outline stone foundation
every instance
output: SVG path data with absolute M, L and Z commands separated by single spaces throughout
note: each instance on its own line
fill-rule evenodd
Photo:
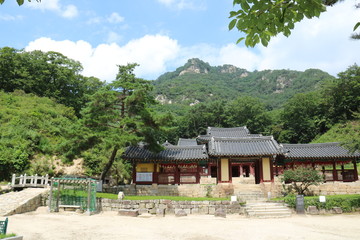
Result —
M 239 202 L 235 201 L 183 201 L 161 200 L 122 200 L 104 199 L 100 199 L 98 203 L 102 211 L 109 211 L 130 212 L 135 211 L 141 214 L 154 214 L 163 213 L 166 215 L 174 215 L 180 211 L 184 211 L 188 215 L 193 214 L 197 214 L 208 215 L 206 214 L 214 215 L 217 210 L 221 209 L 227 214 L 240 214 L 242 209 Z
M 124 185 L 110 188 L 104 187 L 103 191 L 116 194 L 121 191 L 128 195 L 169 196 L 205 197 L 229 197 L 234 195 L 238 196 L 249 193 L 253 194 L 254 193 L 265 198 L 272 198 L 281 196 L 285 193 L 284 186 L 279 178 L 275 177 L 274 182 L 266 182 L 259 184 L 255 184 L 251 183 L 253 179 L 245 178 L 238 178 L 234 179 L 233 183 L 207 184 L 194 184 L 172 185 L 159 185 L 155 184 L 151 185 Z M 318 186 L 313 186 L 309 189 L 316 195 L 354 194 L 360 194 L 360 181 L 355 182 L 330 182 L 324 183 Z M 213 178 L 207 178 L 202 181 L 203 182 L 207 181 L 212 182 Z

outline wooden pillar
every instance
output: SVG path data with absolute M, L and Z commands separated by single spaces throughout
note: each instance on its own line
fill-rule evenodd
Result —
M 175 184 L 180 184 L 180 172 L 178 167 L 178 163 L 176 163 L 175 168 Z
M 133 184 L 136 184 L 136 162 L 133 162 L 132 166 L 133 168 L 132 176 Z
M 198 163 L 197 162 L 197 166 L 196 179 L 196 183 L 200 183 L 200 172 L 202 169 Z
M 53 179 L 52 177 L 50 190 L 49 197 L 49 204 L 48 211 L 51 212 L 52 199 L 53 195 Z
M 60 182 L 61 181 L 56 182 L 58 183 L 57 192 L 56 201 L 55 212 L 59 212 L 59 202 L 61 193 Z
M 91 181 L 89 178 L 88 182 L 87 186 L 88 184 L 87 199 L 87 212 L 86 212 L 89 216 L 91 213 L 91 208 L 90 210 L 91 200 Z
M 357 181 L 358 179 L 358 174 L 356 160 L 353 161 L 354 169 L 354 180 Z
M 336 163 L 337 162 L 333 161 L 333 179 L 334 181 L 338 181 L 337 173 L 336 168 Z
M 341 171 L 342 181 L 344 181 L 344 165 L 342 162 L 341 167 Z

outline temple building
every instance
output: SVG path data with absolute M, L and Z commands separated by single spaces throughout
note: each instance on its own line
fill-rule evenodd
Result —
M 360 152 L 351 153 L 338 143 L 304 144 L 280 144 L 271 136 L 263 136 L 259 134 L 251 134 L 247 127 L 223 128 L 208 127 L 206 135 L 201 135 L 194 139 L 179 139 L 177 145 L 173 145 L 167 142 L 163 144 L 164 150 L 158 153 L 154 153 L 141 146 L 129 147 L 122 157 L 133 164 L 133 184 L 195 184 L 242 183 L 257 184 L 267 182 L 273 182 L 275 177 L 281 175 L 284 169 L 293 168 L 300 165 L 317 169 L 323 173 L 325 181 L 358 181 L 358 176 L 356 164 L 360 159 Z

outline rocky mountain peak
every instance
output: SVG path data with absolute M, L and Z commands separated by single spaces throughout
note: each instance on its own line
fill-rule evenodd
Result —
M 206 74 L 208 74 L 210 70 L 211 66 L 207 63 L 197 58 L 192 58 L 194 59 L 189 59 L 187 63 L 185 64 L 183 68 L 184 68 L 179 74 L 179 76 L 183 75 L 187 73 Z

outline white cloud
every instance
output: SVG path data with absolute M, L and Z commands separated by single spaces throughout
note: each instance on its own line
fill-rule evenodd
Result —
M 166 6 L 167 7 L 179 10 L 189 9 L 194 10 L 205 10 L 206 8 L 206 4 L 204 0 L 156 0 L 160 3 Z
M 61 15 L 65 18 L 70 18 L 68 19 L 76 17 L 78 15 L 78 11 L 76 6 L 73 5 L 69 5 L 64 8 L 64 9 L 61 13 Z
M 334 75 L 341 71 L 344 71 L 350 65 L 356 62 L 360 62 L 360 58 L 358 52 L 360 52 L 360 41 L 353 41 L 349 39 L 352 32 L 353 27 L 358 20 L 359 11 L 356 11 L 351 1 L 346 1 L 329 8 L 327 12 L 323 14 L 317 19 L 307 19 L 295 26 L 295 29 L 289 38 L 283 36 L 279 36 L 272 40 L 267 48 L 259 47 L 260 55 L 263 58 L 259 64 L 259 69 L 263 69 L 286 68 L 298 70 L 304 70 L 310 68 L 319 68 Z
M 107 42 L 108 43 L 118 43 L 122 40 L 122 36 L 116 33 L 116 32 L 111 31 L 108 33 Z
M 176 40 L 170 39 L 169 37 L 160 35 L 147 35 L 141 38 L 133 40 L 122 46 L 115 43 L 107 44 L 103 44 L 93 47 L 87 42 L 83 41 L 72 42 L 68 40 L 60 41 L 56 41 L 49 38 L 40 38 L 29 43 L 25 50 L 28 51 L 36 50 L 49 51 L 55 51 L 60 52 L 68 57 L 81 62 L 84 68 L 83 74 L 86 76 L 94 76 L 103 80 L 112 81 L 115 77 L 117 73 L 117 65 L 124 65 L 128 63 L 138 63 L 141 65 L 136 68 L 135 72 L 139 77 L 143 77 L 147 79 L 152 79 L 156 78 L 162 73 L 167 70 L 166 63 L 174 59 L 178 54 L 180 48 Z
M 22 20 L 24 17 L 20 15 L 15 15 L 15 16 L 7 14 L 0 14 L 0 21 L 13 21 Z
M 76 6 L 74 5 L 69 5 L 63 6 L 60 2 L 60 0 L 44 0 L 40 2 L 35 1 L 27 2 L 26 2 L 25 6 L 33 9 L 37 9 L 43 11 L 51 11 L 55 12 L 61 16 L 69 19 L 78 16 L 78 11 Z
M 87 76 L 95 76 L 103 80 L 111 81 L 115 78 L 117 71 L 116 65 L 136 62 L 141 65 L 135 71 L 138 76 L 147 79 L 155 79 L 166 71 L 172 71 L 185 63 L 190 58 L 197 57 L 213 65 L 231 64 L 248 70 L 281 69 L 305 70 L 309 68 L 318 68 L 335 75 L 355 63 L 360 63 L 360 41 L 348 40 L 354 25 L 358 20 L 356 13 L 351 3 L 343 2 L 330 9 L 318 19 L 305 20 L 296 26 L 294 31 L 289 38 L 279 36 L 273 39 L 267 48 L 260 46 L 254 49 L 245 47 L 241 45 L 229 44 L 221 46 L 216 46 L 205 43 L 191 46 L 181 46 L 176 40 L 164 35 L 146 35 L 121 45 L 117 44 L 122 38 L 115 32 L 110 32 L 107 39 L 108 43 L 92 46 L 88 42 L 82 41 L 73 42 L 68 40 L 62 41 L 57 41 L 47 38 L 41 38 L 29 43 L 25 50 L 39 49 L 45 51 L 58 51 L 69 57 L 81 62 L 84 68 L 83 74 Z M 175 0 L 167 0 L 171 2 Z
M 117 13 L 115 12 L 111 14 L 107 19 L 109 23 L 119 23 L 124 21 L 124 17 L 121 16 Z

